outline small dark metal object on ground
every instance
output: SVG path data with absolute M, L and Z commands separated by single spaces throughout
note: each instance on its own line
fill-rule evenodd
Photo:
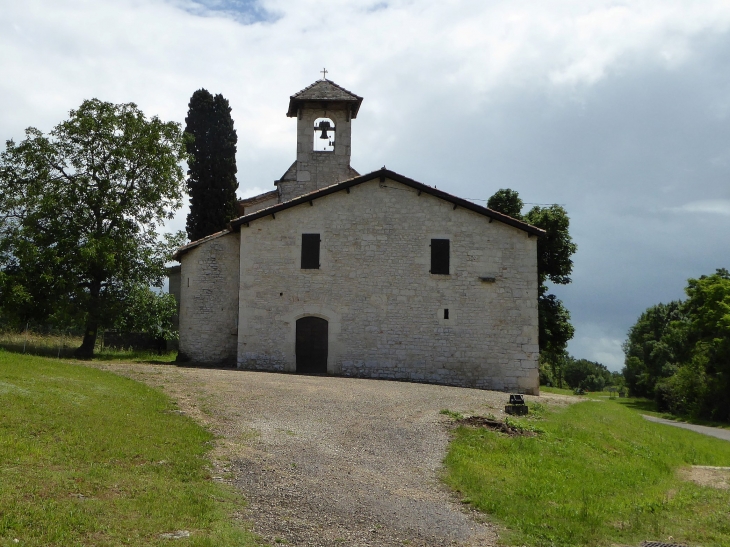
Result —
M 519 394 L 510 394 L 510 398 L 509 403 L 511 405 L 523 405 L 525 404 L 524 397 L 523 395 Z
M 513 436 L 533 436 L 534 432 L 525 431 L 518 429 L 500 421 L 480 416 L 469 416 L 456 421 L 457 424 L 488 428 L 500 432 Z
M 641 543 L 641 547 L 689 547 L 685 544 L 668 543 L 652 541 L 644 541 Z
M 528 415 L 528 408 L 525 403 L 523 395 L 517 394 L 510 394 L 509 404 L 505 406 L 505 413 L 512 415 Z

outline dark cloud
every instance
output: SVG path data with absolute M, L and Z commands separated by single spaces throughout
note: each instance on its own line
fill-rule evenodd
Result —
M 500 187 L 517 189 L 526 202 L 563 204 L 571 215 L 571 231 L 578 246 L 572 285 L 554 288 L 570 309 L 578 332 L 570 350 L 588 353 L 578 356 L 594 358 L 604 352 L 598 339 L 592 348 L 589 338 L 614 339 L 614 357 L 607 358 L 613 368 L 621 364 L 620 341 L 641 312 L 654 303 L 682 298 L 687 278 L 712 273 L 718 267 L 730 267 L 730 100 L 730 33 L 700 38 L 693 45 L 691 58 L 679 66 L 664 66 L 641 59 L 627 60 L 597 83 L 572 90 L 550 88 L 502 90 L 491 95 L 476 109 L 440 98 L 409 124 L 401 127 L 384 126 L 380 131 L 395 132 L 388 147 L 368 151 L 373 168 L 383 163 L 419 180 L 465 197 L 485 199 Z M 714 212 L 686 206 L 699 201 L 725 203 Z M 378 133 L 377 126 L 366 129 Z

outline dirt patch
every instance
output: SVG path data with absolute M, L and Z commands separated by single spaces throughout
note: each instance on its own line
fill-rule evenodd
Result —
M 510 436 L 536 436 L 535 432 L 519 429 L 508 424 L 502 421 L 480 416 L 469 416 L 455 421 L 455 424 L 486 428 L 506 434 Z
M 730 488 L 730 467 L 694 466 L 687 468 L 682 468 L 679 473 L 681 479 L 703 486 L 726 490 Z

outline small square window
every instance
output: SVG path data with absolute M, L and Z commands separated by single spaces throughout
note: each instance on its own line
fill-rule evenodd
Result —
M 450 271 L 449 257 L 450 255 L 450 240 L 446 239 L 431 239 L 431 265 L 430 274 L 438 274 L 449 275 Z
M 320 269 L 320 234 L 302 234 L 301 266 L 302 269 Z

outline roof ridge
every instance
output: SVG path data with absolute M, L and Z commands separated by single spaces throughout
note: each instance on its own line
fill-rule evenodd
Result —
M 346 179 L 295 197 L 287 201 L 271 205 L 267 207 L 231 220 L 230 224 L 231 228 L 279 211 L 329 194 L 359 183 L 371 180 L 377 177 L 387 177 L 454 204 L 455 209 L 457 205 L 492 218 L 508 225 L 538 236 L 544 235 L 545 231 L 522 220 L 516 219 L 498 211 L 477 204 L 455 195 L 417 181 L 383 167 L 369 173 Z
M 424 192 L 453 204 L 455 209 L 461 207 L 498 221 L 528 233 L 528 235 L 544 236 L 546 232 L 542 229 L 489 208 L 474 203 L 465 199 L 422 183 L 383 167 L 378 170 L 341 181 L 296 197 L 284 202 L 273 205 L 231 220 L 227 229 L 179 248 L 172 257 L 179 261 L 181 255 L 208 239 L 233 233 L 239 226 L 269 215 L 274 215 L 280 211 L 320 198 L 339 191 L 351 187 L 380 177 L 382 182 L 386 177 L 415 189 L 420 193 Z

